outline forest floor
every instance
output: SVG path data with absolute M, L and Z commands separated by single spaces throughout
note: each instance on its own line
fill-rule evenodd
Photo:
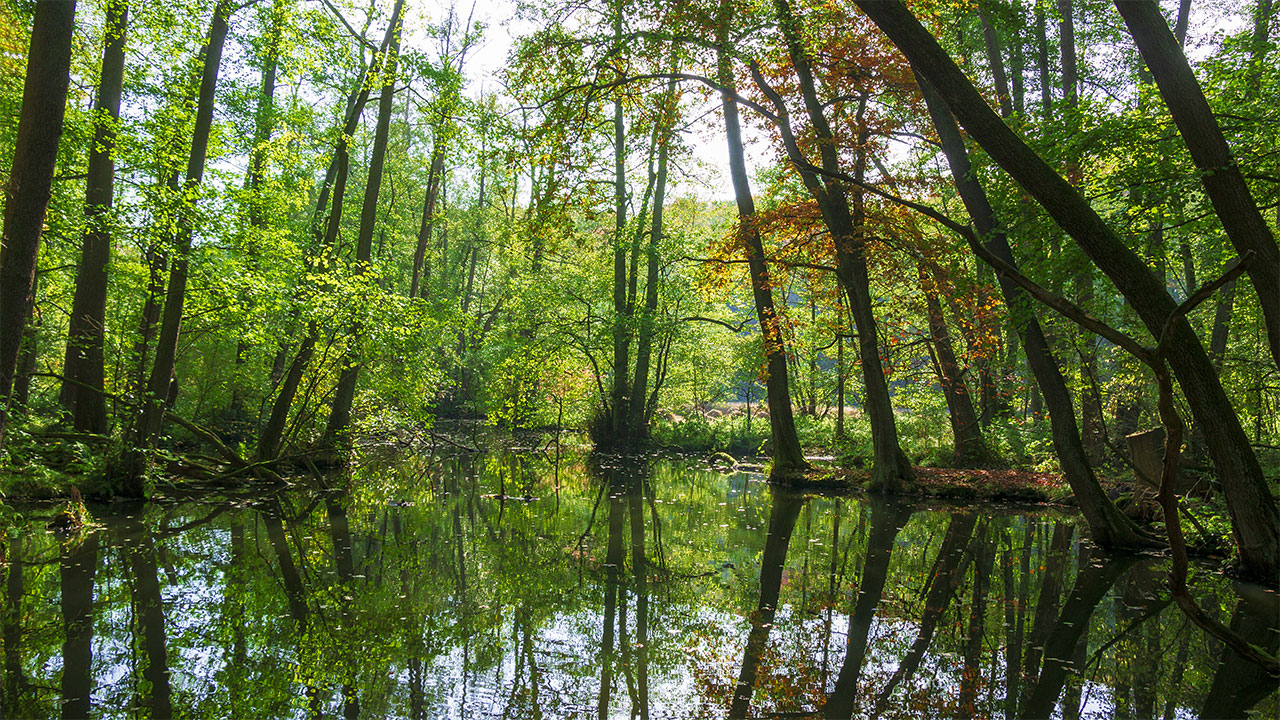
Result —
M 946 498 L 1012 501 L 1063 504 L 1074 504 L 1070 488 L 1062 476 L 1052 473 L 1015 469 L 966 469 L 917 466 L 913 468 L 916 476 L 915 481 L 904 485 L 899 491 L 901 495 Z M 828 466 L 818 468 L 806 478 L 803 484 L 807 486 L 856 489 L 863 487 L 870 476 L 865 469 Z

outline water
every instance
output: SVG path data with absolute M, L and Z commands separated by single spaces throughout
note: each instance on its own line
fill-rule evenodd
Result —
M 985 506 L 976 510 L 785 494 L 746 474 L 723 476 L 673 460 L 619 461 L 612 468 L 580 457 L 555 462 L 542 455 L 486 455 L 451 458 L 412 457 L 375 462 L 353 471 L 349 491 L 281 490 L 267 497 L 170 498 L 144 507 L 94 506 L 98 530 L 73 539 L 44 529 L 47 516 L 9 530 L 2 573 L 3 717 L 437 717 L 441 718 L 1000 717 L 1278 717 L 1277 684 L 1200 631 L 1169 601 L 1160 558 L 1104 559 L 1081 536 L 1073 513 Z M 1280 617 L 1275 595 L 1202 571 L 1192 573 L 1194 592 L 1209 612 L 1274 653 Z

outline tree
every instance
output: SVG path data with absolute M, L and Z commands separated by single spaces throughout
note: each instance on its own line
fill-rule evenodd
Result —
M 727 89 L 722 94 L 722 104 L 730 162 L 730 172 L 739 218 L 738 235 L 748 262 L 753 297 L 766 360 L 766 384 L 773 451 L 773 472 L 780 478 L 809 468 L 796 434 L 790 395 L 786 351 L 777 310 L 774 304 L 772 285 L 755 216 L 755 206 L 746 170 L 739 116 L 733 90 L 731 60 L 723 46 L 717 53 L 719 82 Z M 721 46 L 726 43 L 732 4 L 731 0 L 721 0 Z
M 1068 182 L 1055 172 L 1001 121 L 938 43 L 901 2 L 858 1 L 858 6 L 878 25 L 911 62 L 913 68 L 934 87 L 965 130 L 1012 177 L 1034 197 L 1127 298 L 1151 334 L 1160 338 L 1170 324 L 1170 363 L 1198 423 L 1206 436 L 1233 522 L 1233 531 L 1245 573 L 1267 583 L 1280 575 L 1280 511 L 1272 499 L 1256 457 L 1203 346 L 1184 317 L 1175 315 L 1176 304 L 1146 265 Z
M 155 447 L 161 432 L 175 366 L 186 295 L 190 256 L 194 231 L 194 209 L 204 172 L 213 117 L 216 88 L 232 5 L 229 0 L 219 0 L 212 13 L 208 36 L 201 53 L 203 57 L 193 135 L 189 153 L 181 207 L 178 211 L 174 255 L 170 268 L 163 313 L 154 361 L 136 422 L 134 447 L 127 448 L 120 469 L 125 482 L 124 493 L 136 496 L 143 495 L 142 477 L 147 461 L 146 454 Z
M 23 334 L 31 306 L 37 254 L 51 191 L 55 163 L 62 134 L 69 75 L 76 4 L 74 0 L 40 0 L 36 5 L 15 151 L 7 188 L 0 260 L 0 440 L 2 444 Z
M 381 92 L 377 122 L 356 243 L 354 274 L 358 277 L 367 273 L 372 259 L 374 233 L 378 218 L 378 201 L 383 175 L 391 115 L 393 107 L 403 18 L 404 0 L 397 0 L 392 11 L 389 29 L 390 40 L 380 63 L 379 74 Z M 348 441 L 350 418 L 361 362 L 358 346 L 361 339 L 361 330 L 358 323 L 349 333 L 347 353 L 331 405 L 330 414 L 322 443 L 333 447 Z
M 63 375 L 62 403 L 76 431 L 102 434 L 108 429 L 104 388 L 104 343 L 111 236 L 117 126 L 119 122 L 124 69 L 128 8 L 125 0 L 113 0 L 108 4 L 100 76 L 97 94 L 93 144 L 90 148 L 85 200 L 86 229 L 82 241 L 82 250 L 69 326 Z

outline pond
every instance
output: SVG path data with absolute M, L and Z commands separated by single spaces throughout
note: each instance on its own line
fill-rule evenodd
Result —
M 368 461 L 341 481 L 346 491 L 288 488 L 242 497 L 225 493 L 166 498 L 145 506 L 93 505 L 96 530 L 72 537 L 44 528 L 50 517 L 29 517 L 7 535 L 3 585 L 3 717 L 686 718 L 759 717 L 1278 717 L 1277 683 L 1193 626 L 1169 599 L 1160 557 L 1106 558 L 1086 542 L 1074 513 L 1043 508 L 926 506 L 782 492 L 749 474 L 721 475 L 673 458 L 608 459 L 497 453 L 446 458 L 419 456 Z M 1280 616 L 1275 594 L 1194 568 L 1191 582 L 1202 607 L 1274 653 Z

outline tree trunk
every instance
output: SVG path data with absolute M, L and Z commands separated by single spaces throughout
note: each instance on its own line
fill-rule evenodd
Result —
M 614 145 L 614 201 L 615 205 L 613 302 L 614 315 L 612 332 L 613 342 L 612 382 L 609 413 L 610 427 L 610 443 L 625 444 L 628 393 L 627 382 L 629 374 L 629 315 L 627 305 L 627 254 L 624 240 L 626 220 L 626 194 L 625 171 L 626 138 L 621 98 L 616 96 L 613 103 Z M 621 42 L 623 5 L 619 0 L 613 18 L 616 44 Z M 622 52 L 619 45 L 614 52 Z
M 753 297 L 766 360 L 766 386 L 773 453 L 772 475 L 780 478 L 809 469 L 796 433 L 790 396 L 787 361 L 780 319 L 775 308 L 771 284 L 760 235 L 755 223 L 755 207 L 746 170 L 738 108 L 730 93 L 723 93 L 722 100 L 729 154 L 730 170 L 739 218 L 738 236 L 748 261 Z M 731 90 L 733 76 L 730 56 L 720 51 L 717 56 L 719 82 Z M 721 45 L 727 37 L 731 4 L 726 0 L 721 1 Z
M 95 106 L 94 138 L 90 148 L 87 173 L 85 212 L 87 219 L 68 330 L 61 401 L 77 432 L 103 434 L 108 428 L 104 390 L 104 361 L 103 352 L 111 234 L 109 216 L 113 201 L 115 136 L 119 118 L 124 69 L 127 16 L 127 0 L 111 0 L 108 4 L 100 77 Z
M 967 131 L 1005 171 L 1038 200 L 1058 225 L 1070 234 L 1091 259 L 1120 289 L 1153 335 L 1162 336 L 1168 323 L 1169 362 L 1176 374 L 1198 425 L 1203 428 L 1231 514 L 1235 540 L 1247 575 L 1273 586 L 1280 575 L 1280 512 L 1270 494 L 1257 459 L 1202 345 L 1184 317 L 1172 320 L 1176 304 L 1136 253 L 1132 252 L 1083 197 L 1040 158 L 993 113 L 954 62 L 901 2 L 856 1 L 859 6 L 901 49 L 918 72 L 929 80 Z
M 39 0 L 36 4 L 21 108 L 11 171 L 5 193 L 7 197 L 0 251 L 0 441 L 2 445 L 8 406 L 24 332 L 32 304 L 38 250 L 46 212 L 51 196 L 53 175 L 62 132 L 69 78 L 76 0 Z
M 1251 251 L 1256 255 L 1247 269 L 1262 308 L 1272 359 L 1280 366 L 1280 253 L 1274 235 L 1260 212 L 1177 39 L 1170 30 L 1154 0 L 1115 3 L 1155 81 L 1200 174 L 1202 184 L 1234 248 L 1241 256 Z
M 1063 473 L 1074 494 L 1096 542 L 1104 547 L 1141 546 L 1151 544 L 1128 517 L 1119 511 L 1100 485 L 1093 472 L 1081 442 L 1070 392 L 1038 322 L 1028 306 L 1029 300 L 1024 291 L 1008 278 L 1001 276 L 999 280 L 1003 297 L 1014 318 L 1027 317 L 1025 324 L 1018 328 L 1028 363 L 1049 409 L 1052 439 Z M 916 76 L 947 159 L 957 190 L 979 235 L 985 239 L 987 248 L 1006 262 L 1016 266 L 1004 229 L 998 223 L 986 194 L 974 172 L 956 122 L 932 86 L 921 77 Z
M 444 141 L 439 135 L 442 131 L 437 129 L 437 137 L 434 142 L 421 223 L 414 257 L 409 298 L 419 297 L 420 286 L 425 284 L 425 264 L 426 252 L 436 220 L 436 207 L 444 161 Z
M 377 67 L 376 54 L 362 75 L 356 90 L 350 95 L 343 123 L 331 162 L 318 195 L 312 230 L 318 241 L 313 258 L 309 261 L 312 266 L 334 248 L 339 231 L 350 167 L 350 143 L 368 99 Z M 308 324 L 307 333 L 281 382 L 268 419 L 261 432 L 258 444 L 258 456 L 260 460 L 272 459 L 278 454 L 289 414 L 302 378 L 314 354 L 314 348 L 319 339 L 319 328 L 313 320 Z M 389 45 L 393 28 L 389 28 L 381 47 L 384 52 Z M 323 215 L 327 207 L 329 212 L 328 216 Z
M 655 321 L 658 303 L 659 269 L 659 248 L 663 232 L 665 194 L 668 171 L 668 159 L 671 139 L 671 129 L 675 120 L 675 81 L 670 81 L 663 103 L 665 129 L 660 134 L 654 133 L 658 143 L 657 167 L 654 183 L 650 236 L 646 251 L 646 273 L 645 301 L 640 320 L 634 380 L 632 384 L 632 394 L 629 407 L 630 415 L 629 425 L 631 438 L 642 438 L 648 436 L 647 419 L 645 414 Z
M 990 21 L 986 10 L 980 5 L 978 9 L 978 16 L 983 33 L 989 68 L 995 85 L 1001 116 L 1006 118 L 1012 115 L 1014 111 L 1011 99 L 1008 76 L 1003 62 L 998 34 L 994 26 Z
M 404 1 L 397 0 L 392 12 L 389 28 L 390 38 L 380 70 L 381 96 L 356 245 L 354 272 L 358 275 L 366 274 L 372 255 L 373 238 L 377 220 L 377 204 L 381 186 L 393 104 Z M 358 347 L 362 330 L 358 324 L 349 333 L 347 352 L 332 403 L 331 410 L 322 443 L 331 448 L 347 443 L 351 413 L 361 364 L 360 353 Z
M 819 206 L 836 248 L 838 277 L 848 297 L 856 329 L 865 385 L 864 405 L 871 427 L 873 454 L 871 487 L 888 491 L 914 478 L 914 471 L 899 444 L 894 413 L 881 357 L 865 255 L 866 239 L 864 194 L 860 185 L 854 188 L 852 202 L 847 196 L 842 182 L 829 179 L 824 182 L 801 164 L 806 162 L 793 137 L 786 141 L 788 155 L 801 171 L 805 185 Z M 836 140 L 826 119 L 824 107 L 817 95 L 808 57 L 787 0 L 775 0 L 775 5 L 792 64 L 795 68 L 808 117 L 820 143 L 821 168 L 833 173 L 840 171 Z M 866 150 L 869 133 L 865 120 L 866 98 L 864 94 L 857 105 L 859 135 L 853 176 L 860 184 L 865 176 Z M 780 113 L 780 124 L 789 124 L 780 98 L 774 92 L 772 98 Z M 785 137 L 791 134 L 788 128 L 781 128 Z M 756 80 L 763 86 L 763 77 Z
M 154 448 L 160 436 L 167 397 L 173 376 L 186 292 L 189 258 L 193 234 L 194 206 L 202 179 L 213 118 L 215 91 L 224 43 L 228 30 L 228 16 L 233 10 L 230 0 L 219 0 L 213 11 L 208 38 L 203 49 L 204 60 L 191 146 L 181 204 L 178 213 L 174 256 L 171 260 L 170 270 L 163 313 L 153 366 L 141 403 L 142 407 L 137 423 L 137 447 L 126 450 L 123 495 L 143 496 L 142 476 L 149 451 Z
M 959 467 L 974 467 L 984 465 L 991 460 L 971 398 L 955 355 L 945 322 L 936 284 L 921 265 L 918 270 L 922 292 L 925 298 L 930 337 L 936 353 L 939 379 L 947 406 L 954 442 L 953 462 Z

